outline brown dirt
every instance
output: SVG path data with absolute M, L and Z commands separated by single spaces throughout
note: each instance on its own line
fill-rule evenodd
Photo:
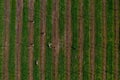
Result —
M 53 71 L 53 80 L 58 80 L 58 63 L 59 49 L 59 36 L 58 31 L 59 33 L 58 29 L 59 25 L 59 0 L 53 0 L 53 6 L 52 19 L 52 26 L 53 24 L 52 31 L 52 41 L 53 55 L 53 62 L 54 66 Z
M 79 15 L 78 13 L 79 17 L 78 19 L 79 21 L 79 41 L 78 39 L 79 43 L 79 80 L 83 80 L 83 69 L 82 71 L 83 67 L 83 38 L 84 40 L 83 31 L 83 0 L 80 0 L 79 3 Z
M 17 6 L 16 4 L 17 8 L 16 21 L 16 80 L 21 80 L 21 54 L 20 56 L 21 50 L 21 40 L 22 26 L 22 20 L 23 6 L 23 0 L 17 0 Z
M 34 39 L 33 35 L 34 37 L 34 0 L 29 0 L 29 10 L 28 17 L 29 21 L 28 25 L 29 35 L 29 80 L 33 80 L 33 51 L 34 43 L 33 45 Z
M 66 61 L 66 80 L 70 80 L 70 73 L 71 59 L 71 51 L 72 39 L 71 41 L 72 37 L 71 26 L 71 0 L 67 0 L 66 3 L 66 13 L 65 22 L 66 20 L 65 27 L 65 47 Z
M 102 10 L 102 19 L 103 23 L 102 21 L 103 27 L 103 31 L 102 29 L 103 33 L 102 31 L 103 35 L 103 69 L 102 80 L 106 80 L 106 52 L 107 42 L 107 38 L 106 34 L 107 36 L 106 31 L 107 33 L 106 29 L 107 31 L 106 26 L 107 28 L 106 23 L 106 0 L 102 0 L 102 7 L 103 5 Z
M 5 13 L 5 21 L 4 19 L 5 23 L 4 21 L 5 25 L 5 27 L 4 30 L 5 28 L 4 35 L 5 33 L 4 38 L 4 48 L 3 61 L 3 80 L 9 80 L 8 69 L 8 65 L 9 51 L 9 31 L 10 17 L 10 0 L 5 0 L 5 5 L 4 3 L 5 7 L 4 5 L 5 9 L 4 8 Z
M 95 78 L 95 5 L 94 0 L 91 0 L 90 3 L 90 74 L 91 72 L 90 76 L 90 80 L 94 80 Z
M 114 0 L 114 21 L 115 31 L 114 29 L 115 33 L 115 49 L 114 47 L 115 53 L 115 58 L 114 56 L 115 61 L 114 62 L 115 66 L 114 69 L 115 67 L 114 71 L 115 75 L 114 73 L 114 80 L 118 80 L 119 72 L 118 73 L 119 69 L 119 65 L 118 67 L 119 61 L 119 0 Z
M 46 39 L 45 41 L 46 37 L 46 0 L 41 0 L 41 10 L 40 15 L 41 19 L 40 32 L 41 33 L 40 36 L 40 70 L 41 74 L 40 77 L 41 75 L 41 80 L 45 80 L 45 47 Z

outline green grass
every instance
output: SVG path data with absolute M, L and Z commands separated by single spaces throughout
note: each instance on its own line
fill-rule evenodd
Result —
M 0 0 L 0 80 L 2 80 L 2 71 L 3 57 L 3 38 L 4 26 L 3 28 L 4 24 L 4 0 Z
M 113 77 L 113 73 L 114 69 L 113 66 L 114 68 L 113 63 L 114 62 L 113 60 L 114 54 L 113 56 L 114 52 L 113 53 L 114 49 L 114 23 L 113 25 L 114 18 L 113 9 L 114 11 L 113 7 L 114 5 L 113 4 L 113 0 L 109 0 L 108 2 L 107 0 L 107 80 L 114 80 Z
M 95 47 L 96 45 L 95 50 L 95 54 L 96 52 L 95 57 L 95 80 L 102 80 L 102 0 L 95 0 Z
M 59 28 L 60 42 L 60 47 L 59 60 L 59 61 L 58 65 L 59 64 L 58 72 L 59 70 L 58 75 L 59 76 L 58 80 L 65 80 L 66 79 L 66 75 L 65 72 L 66 68 L 65 61 L 66 61 L 65 56 L 65 52 L 64 54 L 65 49 L 63 48 L 65 48 L 64 41 L 64 36 L 65 22 L 65 0 L 61 0 L 59 4 Z
M 24 6 L 23 13 L 23 21 L 22 34 L 22 40 L 21 53 L 21 80 L 28 80 L 28 0 L 24 0 L 24 4 L 23 8 Z
M 9 58 L 9 63 L 8 67 L 9 71 L 9 80 L 15 80 L 15 33 L 16 35 L 15 31 L 16 33 L 15 28 L 16 16 L 15 18 L 16 12 L 16 7 L 15 3 L 16 5 L 16 0 L 11 0 L 11 4 L 10 2 L 11 6 L 11 10 L 10 17 L 10 35 L 9 39 L 10 41 L 9 48 L 10 46 L 9 51 L 9 55 L 10 53 Z
M 89 66 L 90 62 L 89 64 L 90 60 L 89 62 L 90 59 L 90 55 L 89 57 L 90 53 L 90 41 L 89 36 L 90 38 L 89 32 L 90 34 L 89 30 L 89 26 L 90 28 L 89 23 L 89 0 L 84 0 L 83 3 L 84 8 L 83 9 L 83 18 L 84 32 L 84 44 L 83 53 L 84 51 L 83 58 L 83 80 L 89 80 L 90 79 L 89 75 L 90 77 L 90 71 L 89 73 L 90 69 L 89 70 L 90 64 Z
M 49 48 L 48 45 L 50 43 L 52 43 L 52 0 L 48 0 L 47 3 L 47 14 L 46 18 L 47 16 L 46 24 L 47 28 L 46 26 L 46 66 L 45 67 L 46 71 L 46 75 L 45 79 L 48 80 L 53 80 L 53 78 L 52 73 L 53 75 L 52 66 L 53 68 L 52 61 L 53 61 L 52 58 L 52 48 Z
M 102 50 L 103 52 L 102 44 L 103 40 L 102 33 L 102 0 L 95 0 L 95 49 L 95 80 L 102 80 Z M 107 6 L 106 10 L 107 14 L 107 80 L 114 80 L 114 73 L 113 75 L 114 67 L 114 6 L 113 1 L 115 0 L 107 0 Z M 71 0 L 71 6 L 72 4 L 71 10 L 71 14 L 72 36 L 72 40 L 71 59 L 71 80 L 79 80 L 78 75 L 79 68 L 78 65 L 78 60 L 79 62 L 78 55 L 78 37 L 79 33 L 78 28 L 79 28 L 78 21 L 78 9 L 79 3 L 78 5 L 79 0 Z M 90 80 L 90 17 L 90 0 L 83 0 L 83 23 L 84 35 L 83 62 L 83 80 Z M 49 48 L 47 44 L 52 43 L 52 0 L 47 0 L 47 6 L 46 27 L 46 54 L 45 75 L 45 79 L 48 80 L 53 80 L 53 63 L 52 48 Z M 21 55 L 21 80 L 28 80 L 28 34 L 29 36 L 28 29 L 28 0 L 23 0 L 24 2 L 23 17 L 22 36 Z M 65 80 L 66 78 L 66 66 L 65 47 L 64 43 L 65 17 L 65 4 L 66 6 L 65 0 L 60 0 L 59 7 L 59 26 L 60 46 L 59 63 L 58 72 L 58 80 Z M 10 0 L 11 11 L 10 14 L 10 35 L 9 56 L 9 63 L 8 67 L 9 73 L 9 80 L 15 80 L 15 49 L 16 23 L 16 0 Z M 40 78 L 40 70 L 38 65 L 35 65 L 35 61 L 40 61 L 40 0 L 35 0 L 34 17 L 34 50 L 33 69 L 33 76 L 34 80 L 39 80 Z M 2 76 L 3 52 L 3 44 L 4 20 L 4 0 L 0 0 L 0 80 L 2 80 Z M 119 64 L 119 69 L 120 67 L 120 62 Z
M 120 56 L 120 1 L 119 4 L 119 53 L 118 51 L 119 54 L 119 58 Z M 120 75 L 120 57 L 119 59 L 119 68 L 118 66 L 119 70 L 118 68 L 119 74 Z M 118 77 L 119 79 L 117 80 L 120 80 L 120 77 L 119 75 Z
M 39 62 L 40 60 L 39 55 L 40 57 L 40 13 L 39 15 L 40 11 L 40 0 L 35 0 L 35 4 L 33 5 L 35 5 L 34 10 L 34 22 L 35 20 L 34 27 L 34 57 L 33 64 L 34 62 L 33 67 L 33 76 L 34 80 L 39 80 L 40 78 L 40 74 L 39 70 L 40 72 L 39 66 L 34 63 L 37 61 Z
M 72 2 L 71 7 L 72 5 L 71 10 L 71 17 L 72 23 L 71 21 L 72 29 L 72 42 L 71 55 L 71 80 L 79 80 L 78 75 L 79 67 L 78 69 L 79 64 L 78 53 L 78 35 L 79 33 L 78 28 L 79 30 L 78 21 L 78 7 L 79 3 L 78 5 L 79 1 L 80 0 L 70 0 L 72 1 L 71 4 Z

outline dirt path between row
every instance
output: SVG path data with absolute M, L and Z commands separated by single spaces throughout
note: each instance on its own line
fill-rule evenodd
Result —
M 41 19 L 40 28 L 40 69 L 41 75 L 40 73 L 41 78 L 39 79 L 44 80 L 45 80 L 45 51 L 46 45 L 45 47 L 46 39 L 46 6 L 47 0 L 41 0 L 41 6 L 40 15 Z
M 22 18 L 23 14 L 22 16 L 23 12 L 23 0 L 17 0 L 16 8 L 17 12 L 16 17 L 16 61 L 15 59 L 16 63 L 16 80 L 21 80 L 21 42 L 22 28 L 22 23 L 23 25 L 22 21 L 23 19 Z
M 53 0 L 53 5 L 52 18 L 52 27 L 53 25 L 52 30 L 52 43 L 53 57 L 53 66 L 54 64 L 53 69 L 53 80 L 58 80 L 58 67 L 59 53 L 59 29 L 58 31 L 59 27 L 59 0 Z
M 103 35 L 103 45 L 102 43 L 103 47 L 103 60 L 102 58 L 103 63 L 103 67 L 102 80 L 106 80 L 106 54 L 107 40 L 107 33 L 106 29 L 107 31 L 106 27 L 107 29 L 106 16 L 106 0 L 102 0 L 102 29 L 103 33 L 102 31 Z
M 115 67 L 114 68 L 114 80 L 118 80 L 119 78 L 118 79 L 119 73 L 119 0 L 114 0 L 114 23 L 115 31 L 114 29 L 115 35 L 114 43 L 115 45 L 114 50 L 115 52 L 114 61 L 115 59 L 114 63 Z
M 3 80 L 9 80 L 8 66 L 9 50 L 9 29 L 10 25 L 9 27 L 10 21 L 10 0 L 6 0 L 4 1 L 4 5 L 5 9 L 4 7 L 5 15 L 4 19 L 5 17 L 4 22 L 5 20 L 4 25 L 5 25 L 4 32 L 4 48 L 3 61 Z
M 66 80 L 70 80 L 70 74 L 71 70 L 70 72 L 71 60 L 71 50 L 72 42 L 72 38 L 71 25 L 71 0 L 66 0 L 66 13 L 65 22 L 66 20 L 65 25 L 65 47 L 66 61 Z
M 90 2 L 90 80 L 94 80 L 95 78 L 95 2 L 96 1 L 92 0 Z
M 83 80 L 83 41 L 84 37 L 83 32 L 83 0 L 79 0 L 79 12 L 78 13 L 79 17 L 78 15 L 79 19 L 78 17 L 79 25 L 79 39 L 78 37 L 79 41 L 78 39 L 79 43 L 79 80 Z
M 29 58 L 29 80 L 33 80 L 33 54 L 34 40 L 34 0 L 29 0 L 29 2 L 28 11 L 29 9 L 28 13 L 29 11 L 28 16 L 29 21 L 28 24 L 29 40 L 29 49 L 28 47 L 29 51 L 29 56 L 28 54 Z

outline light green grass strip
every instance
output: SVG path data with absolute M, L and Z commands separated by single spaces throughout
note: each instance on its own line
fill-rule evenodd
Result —
M 8 67 L 9 71 L 9 80 L 15 80 L 15 32 L 16 32 L 15 28 L 16 16 L 15 17 L 16 13 L 16 0 L 11 0 L 10 4 L 11 6 L 10 19 L 10 36 L 9 39 L 10 39 L 9 43 L 10 41 L 9 46 L 9 63 Z
M 4 0 L 0 0 L 0 80 L 2 80 L 2 67 L 3 61 L 2 63 L 3 59 L 3 39 L 4 25 Z
M 24 4 L 23 8 L 24 6 L 23 13 L 23 21 L 22 34 L 22 40 L 21 53 L 21 80 L 28 80 L 28 0 L 23 0 L 24 2 Z
M 102 0 L 95 0 L 95 38 L 96 36 L 95 41 L 95 80 L 102 80 Z
M 52 58 L 52 48 L 48 47 L 48 44 L 51 43 L 52 43 L 52 0 L 47 0 L 47 14 L 46 18 L 47 16 L 46 27 L 47 25 L 46 30 L 46 64 L 45 68 L 46 72 L 45 70 L 46 74 L 46 75 L 45 79 L 48 80 L 53 80 L 53 78 L 52 73 L 53 75 L 52 66 L 53 68 L 52 61 L 53 61 Z
M 79 74 L 78 73 L 79 69 L 78 65 L 79 66 L 78 52 L 78 36 L 79 32 L 78 28 L 79 30 L 78 21 L 78 4 L 79 6 L 78 2 L 79 4 L 79 0 L 71 0 L 71 7 L 72 5 L 71 10 L 71 19 L 72 23 L 71 21 L 72 29 L 72 42 L 71 55 L 71 80 L 79 80 L 78 76 Z
M 66 61 L 65 56 L 65 51 L 64 53 L 65 49 L 64 50 L 65 47 L 64 42 L 64 38 L 65 24 L 65 0 L 60 0 L 59 5 L 59 28 L 60 42 L 60 47 L 59 60 L 59 67 L 58 72 L 59 70 L 58 75 L 58 80 L 65 80 L 66 79 L 65 76 L 66 78 L 66 73 L 65 72 L 66 68 L 65 61 Z
M 113 79 L 114 75 L 113 77 L 114 73 L 113 75 L 114 68 L 113 64 L 114 60 L 113 61 L 114 55 L 114 22 L 113 24 L 114 20 L 114 14 L 113 11 L 114 11 L 113 7 L 114 9 L 113 5 L 114 7 L 113 3 L 114 5 L 113 0 L 107 0 L 107 80 L 115 80 Z
M 39 62 L 40 60 L 40 56 L 39 58 L 40 54 L 40 0 L 35 0 L 35 4 L 33 5 L 35 5 L 34 10 L 34 22 L 35 20 L 34 27 L 34 59 L 33 64 L 34 62 L 33 67 L 33 76 L 34 80 L 39 80 L 40 79 L 40 75 L 39 72 L 40 74 L 39 70 L 40 72 L 39 66 L 34 63 L 37 61 Z
M 89 32 L 90 34 L 89 27 L 90 27 L 89 24 L 89 1 L 91 0 L 83 0 L 83 8 L 84 6 L 83 11 L 83 18 L 84 32 L 84 44 L 83 53 L 84 51 L 83 56 L 83 80 L 89 80 L 90 78 L 90 62 L 89 64 L 90 60 L 89 62 L 90 59 L 90 55 L 89 57 L 90 53 L 90 39 L 89 38 L 90 36 Z

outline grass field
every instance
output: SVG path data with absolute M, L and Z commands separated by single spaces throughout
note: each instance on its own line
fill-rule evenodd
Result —
M 120 80 L 120 58 L 119 60 L 120 54 L 120 36 L 119 38 L 120 30 L 120 2 L 119 0 L 59 0 L 59 5 L 55 5 L 57 2 L 57 0 L 43 0 L 45 1 L 39 0 L 10 0 L 10 7 L 4 0 L 0 0 L 0 80 L 55 80 L 55 76 L 57 76 L 57 80 Z M 29 6 L 29 1 L 34 1 L 33 5 L 34 8 Z M 58 62 L 56 63 L 55 62 L 55 54 L 58 54 Z M 30 58 L 29 54 L 33 54 L 33 59 L 29 60 Z M 8 34 L 9 36 L 5 33 L 8 28 L 9 26 L 9 30 Z M 94 9 L 92 12 L 91 8 L 94 4 Z M 57 39 L 56 37 L 59 37 L 59 42 L 56 41 Z M 9 46 L 6 46 L 7 41 L 9 42 Z M 59 21 L 58 26 L 55 23 L 55 22 Z M 32 39 L 34 43 L 29 43 Z M 4 53 L 8 55 L 8 57 L 5 57 Z M 34 14 L 30 14 L 33 10 Z M 31 32 L 29 30 L 35 28 Z M 33 33 L 33 40 L 31 37 Z M 55 38 L 55 42 L 53 42 L 54 37 Z M 59 66 L 57 67 L 54 65 L 56 64 Z M 90 4 L 92 1 L 95 3 Z M 19 6 L 23 3 L 22 7 Z M 7 12 L 8 9 L 11 12 Z M 5 13 L 8 13 L 7 17 Z M 60 17 L 55 16 L 52 15 L 57 15 Z M 92 40 L 94 37 L 94 43 Z M 33 49 L 33 53 L 31 50 L 29 49 Z M 18 62 L 20 66 L 17 66 Z M 58 33 L 56 32 L 58 28 Z M 56 73 L 58 75 L 55 75 L 55 71 Z M 80 5 L 79 3 L 84 4 Z M 80 63 L 82 60 L 82 64 Z M 32 65 L 32 67 L 29 66 Z M 20 31 L 21 28 L 21 33 Z M 83 51 L 83 56 L 82 54 Z M 92 53 L 92 58 L 91 56 Z M 33 62 L 28 62 L 31 61 Z M 54 1 L 54 5 L 53 4 Z

